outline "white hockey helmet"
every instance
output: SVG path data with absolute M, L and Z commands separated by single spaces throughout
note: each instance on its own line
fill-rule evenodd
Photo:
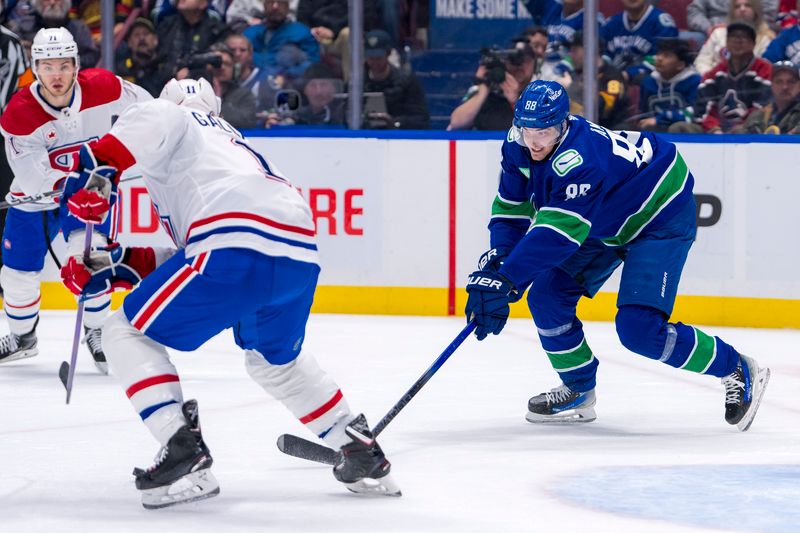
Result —
M 34 38 L 31 49 L 32 70 L 38 79 L 37 66 L 37 61 L 45 59 L 70 58 L 74 60 L 76 68 L 76 75 L 79 68 L 79 58 L 77 45 L 71 33 L 64 27 L 56 28 L 44 28 L 38 31 Z
M 221 107 L 221 100 L 216 95 L 210 83 L 201 77 L 199 80 L 185 79 L 178 81 L 173 77 L 164 87 L 159 97 L 177 104 L 204 112 L 219 115 Z

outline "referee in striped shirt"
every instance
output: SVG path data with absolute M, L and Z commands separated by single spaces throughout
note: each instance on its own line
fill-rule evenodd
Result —
M 0 114 L 5 109 L 12 95 L 18 88 L 31 83 L 33 78 L 29 67 L 29 63 L 19 39 L 14 33 L 0 25 Z M 10 188 L 14 175 L 7 161 L 4 142 L 0 142 L 0 201 L 4 200 Z M 1 210 L 0 215 L 0 237 L 3 232 L 6 214 L 6 210 Z M 4 7 L 4 2 L 0 0 L 0 6 Z M 0 288 L 0 294 L 2 294 L 2 288 Z

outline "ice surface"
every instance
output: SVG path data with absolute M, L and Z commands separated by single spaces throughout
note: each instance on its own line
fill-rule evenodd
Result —
M 503 334 L 480 343 L 469 338 L 385 431 L 380 439 L 403 491 L 403 498 L 364 498 L 348 493 L 324 467 L 280 454 L 274 443 L 280 433 L 308 435 L 302 425 L 251 381 L 229 332 L 225 332 L 194 353 L 174 353 L 186 397 L 198 398 L 205 437 L 215 458 L 214 471 L 222 490 L 215 499 L 158 511 L 143 510 L 130 473 L 134 466 L 150 466 L 158 446 L 139 420 L 114 377 L 101 377 L 82 347 L 71 406 L 64 406 L 64 391 L 57 377 L 59 363 L 69 357 L 74 312 L 44 312 L 39 328 L 40 356 L 0 367 L 0 532 L 142 532 L 290 531 L 295 532 L 379 531 L 492 532 L 521 531 L 798 531 L 800 520 L 800 409 L 796 401 L 800 378 L 800 331 L 708 328 L 774 371 L 760 411 L 749 432 L 741 433 L 723 421 L 724 393 L 718 379 L 682 372 L 625 351 L 616 339 L 613 324 L 586 323 L 588 341 L 600 359 L 597 422 L 571 427 L 535 426 L 523 420 L 528 397 L 558 384 L 528 320 L 511 320 Z M 309 324 L 306 347 L 339 383 L 353 408 L 377 423 L 463 327 L 462 319 L 313 315 Z

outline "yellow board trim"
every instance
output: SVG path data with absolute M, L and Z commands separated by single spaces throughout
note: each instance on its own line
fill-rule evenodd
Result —
M 317 289 L 312 312 L 325 313 L 399 315 L 443 316 L 447 314 L 447 289 L 442 288 L 322 286 Z M 800 300 L 705 296 L 679 296 L 671 320 L 696 324 L 739 327 L 785 328 L 800 328 Z M 616 311 L 616 293 L 599 293 L 592 299 L 583 298 L 579 303 L 578 314 L 583 321 L 613 321 Z M 74 297 L 59 282 L 43 282 L 42 287 L 42 309 L 76 309 Z M 531 317 L 524 299 L 512 305 L 511 316 L 516 318 Z M 456 295 L 456 314 L 462 314 L 466 301 L 466 291 L 459 289 Z M 118 292 L 113 295 L 111 308 L 119 308 L 126 293 Z

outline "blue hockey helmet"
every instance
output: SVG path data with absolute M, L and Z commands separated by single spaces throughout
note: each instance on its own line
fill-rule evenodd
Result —
M 568 118 L 570 106 L 569 98 L 564 87 L 555 81 L 534 80 L 524 90 L 515 105 L 513 125 L 518 128 L 546 128 L 559 125 Z

